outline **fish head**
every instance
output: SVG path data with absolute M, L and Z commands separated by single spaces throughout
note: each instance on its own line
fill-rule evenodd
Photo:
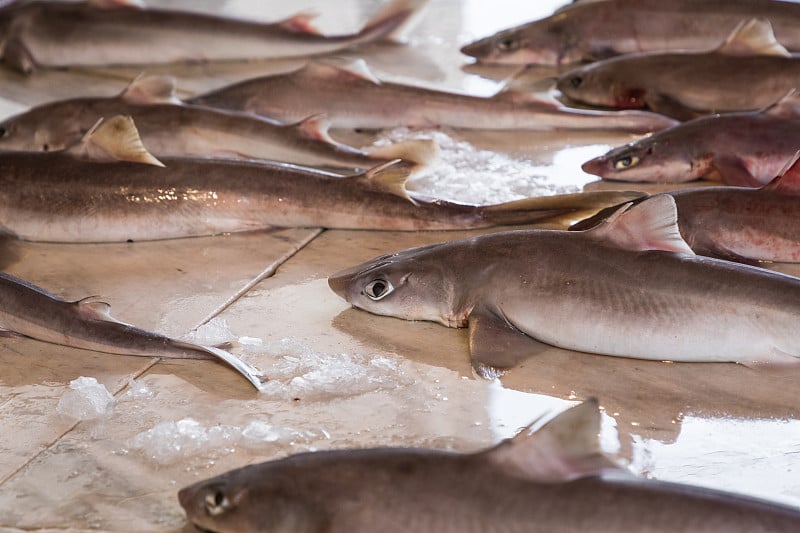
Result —
M 559 76 L 556 86 L 561 93 L 571 100 L 590 105 L 621 109 L 643 109 L 647 107 L 646 98 L 647 92 L 642 88 L 631 85 L 626 77 L 618 75 L 614 65 L 614 59 L 577 68 Z
M 296 488 L 292 478 L 297 475 L 282 471 L 278 461 L 274 467 L 268 463 L 233 470 L 219 476 L 184 487 L 178 492 L 178 499 L 188 518 L 197 528 L 215 533 L 286 532 L 290 531 L 301 533 L 320 530 L 320 515 L 311 503 L 302 495 L 303 491 Z
M 82 123 L 76 110 L 73 106 L 49 105 L 43 105 L 0 122 L 0 150 L 43 151 L 60 151 L 78 142 L 87 130 Z
M 338 295 L 355 307 L 376 314 L 411 320 L 422 320 L 438 322 L 451 327 L 462 327 L 466 325 L 466 317 L 456 318 L 456 290 L 455 283 L 456 273 L 446 272 L 446 267 L 440 259 L 443 245 L 433 245 L 427 247 L 415 248 L 389 255 L 385 255 L 333 274 L 328 280 L 330 288 Z
M 649 182 L 656 183 L 683 182 L 697 179 L 709 171 L 710 163 L 710 156 L 697 158 L 683 149 L 685 143 L 673 136 L 656 134 L 625 145 L 614 148 L 605 154 L 585 162 L 582 166 L 584 172 L 602 177 L 604 179 L 631 182 Z

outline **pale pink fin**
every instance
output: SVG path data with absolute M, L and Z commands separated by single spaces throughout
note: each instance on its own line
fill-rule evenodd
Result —
M 127 8 L 144 9 L 145 7 L 143 0 L 87 0 L 87 3 L 91 6 L 102 9 L 119 8 Z
M 391 29 L 380 38 L 386 41 L 401 43 L 407 41 L 407 35 L 420 20 L 429 0 L 393 0 L 381 9 L 370 19 L 360 33 L 360 35 L 367 34 L 385 26 Z
M 100 120 L 86 134 L 79 144 L 69 149 L 70 153 L 89 160 L 104 162 L 113 161 L 129 161 L 163 167 L 162 163 L 146 150 L 142 143 L 132 117 L 119 115 L 106 121 Z
M 298 73 L 304 76 L 312 77 L 318 79 L 332 79 L 345 77 L 361 79 L 377 85 L 381 85 L 380 81 L 370 70 L 362 58 L 351 63 L 342 65 L 319 61 L 312 61 L 306 64 Z
M 89 296 L 73 303 L 81 317 L 86 320 L 92 320 L 117 323 L 127 325 L 129 325 L 118 320 L 111 316 L 110 311 L 111 305 L 103 301 L 97 300 L 98 296 Z
M 768 20 L 763 18 L 753 18 L 740 22 L 720 47 L 716 49 L 717 53 L 729 55 L 770 55 L 786 57 L 791 56 L 787 49 L 776 40 L 772 26 Z
M 404 185 L 412 171 L 401 159 L 396 159 L 376 166 L 361 175 L 357 177 L 363 180 L 366 186 L 370 188 L 379 190 L 393 194 L 407 200 L 417 206 L 417 201 L 410 197 Z
M 537 482 L 564 482 L 586 477 L 599 475 L 606 471 L 624 471 L 603 454 L 600 447 L 599 436 L 601 425 L 601 417 L 597 400 L 591 398 L 561 413 L 536 430 L 533 429 L 538 420 L 519 432 L 514 438 L 503 441 L 493 448 L 481 453 L 493 464 L 511 474 Z
M 318 17 L 318 14 L 313 12 L 303 12 L 294 15 L 278 23 L 283 28 L 289 31 L 313 35 L 322 35 L 318 28 L 315 27 L 312 23 L 313 20 Z
M 668 194 L 660 194 L 651 197 L 634 206 L 629 203 L 621 207 L 598 226 L 585 232 L 590 236 L 599 240 L 610 242 L 623 249 L 640 251 L 655 250 L 694 254 L 679 232 L 677 221 L 677 210 L 675 202 L 672 196 Z
M 128 103 L 137 104 L 148 104 L 163 103 L 180 104 L 181 102 L 176 95 L 176 81 L 174 77 L 161 75 L 150 75 L 140 74 L 120 93 L 119 98 Z
M 331 125 L 330 121 L 325 114 L 318 114 L 309 117 L 296 124 L 295 127 L 307 138 L 318 140 L 331 144 L 337 144 L 335 140 L 331 138 L 328 132 Z
M 768 190 L 778 191 L 785 194 L 800 195 L 800 151 L 798 151 L 788 163 L 784 167 L 777 177 L 762 188 Z

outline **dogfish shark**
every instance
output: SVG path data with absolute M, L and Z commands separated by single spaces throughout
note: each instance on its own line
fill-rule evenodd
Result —
M 794 532 L 800 528 L 800 509 L 712 489 L 636 477 L 603 454 L 599 441 L 601 417 L 597 400 L 589 399 L 542 424 L 537 420 L 509 440 L 471 454 L 420 448 L 381 448 L 311 452 L 240 468 L 183 488 L 177 495 L 189 521 L 201 530 L 218 533 L 292 532 L 297 533 L 468 533 L 538 533 L 586 531 L 616 533 L 623 531 L 719 533 Z
M 688 50 L 701 51 L 717 46 L 741 21 L 754 17 L 768 18 L 775 27 L 778 38 L 790 51 L 800 52 L 800 5 L 794 2 L 771 0 L 673 0 L 666 2 L 659 0 L 578 0 L 557 11 L 551 16 L 503 30 L 462 47 L 462 53 L 474 57 L 479 63 L 518 64 L 544 64 L 559 65 L 600 60 L 615 56 L 639 52 Z
M 546 344 L 589 353 L 664 361 L 691 362 L 800 363 L 800 338 L 797 334 L 797 320 L 800 315 L 800 279 L 758 268 L 695 255 L 679 232 L 674 198 L 665 194 L 646 199 L 637 205 L 624 204 L 601 224 L 587 231 L 527 230 L 500 232 L 387 254 L 329 276 L 329 287 L 353 306 L 373 313 L 411 320 L 426 320 L 469 330 L 469 346 L 474 368 L 488 377 L 544 350 Z
M 700 187 L 670 192 L 677 206 L 678 224 L 682 237 L 695 253 L 745 263 L 755 263 L 759 261 L 800 262 L 800 165 L 797 154 L 772 181 L 760 188 L 723 186 L 717 187 Z M 620 205 L 603 209 L 592 217 L 574 224 L 570 229 L 577 231 L 585 230 L 595 226 L 618 210 Z M 645 197 L 634 201 L 644 201 Z
M 261 159 L 332 168 L 367 169 L 380 163 L 399 158 L 414 164 L 423 165 L 436 157 L 437 147 L 433 141 L 423 140 L 406 141 L 364 151 L 336 142 L 328 133 L 329 121 L 322 115 L 308 117 L 297 123 L 285 125 L 253 114 L 216 109 L 182 103 L 175 94 L 175 79 L 168 76 L 139 76 L 122 93 L 108 98 L 77 98 L 46 103 L 0 122 L 0 150 L 43 151 L 59 151 L 76 144 L 100 118 L 123 114 L 132 116 L 143 142 L 154 155 L 178 157 L 233 157 Z
M 186 102 L 221 108 L 252 112 L 286 122 L 301 120 L 309 115 L 325 114 L 335 127 L 378 129 L 402 126 L 415 127 L 445 126 L 468 129 L 587 130 L 612 130 L 642 133 L 660 130 L 675 125 L 676 121 L 657 114 L 638 111 L 617 112 L 568 108 L 553 100 L 546 100 L 520 88 L 516 83 L 509 83 L 492 97 L 481 97 L 379 80 L 361 58 L 348 65 L 338 65 L 327 62 L 314 61 L 293 72 L 254 78 L 191 98 Z
M 73 302 L 68 302 L 18 278 L 5 273 L 0 273 L 0 300 L 3 304 L 0 308 L 0 330 L 7 334 L 16 334 L 55 344 L 113 354 L 182 359 L 209 359 L 224 363 L 246 378 L 255 387 L 261 391 L 265 379 L 263 373 L 223 349 L 176 340 L 117 320 L 110 315 L 110 305 L 93 297 L 86 298 Z
M 411 171 L 400 159 L 381 164 L 364 173 L 342 176 L 310 168 L 268 162 L 179 158 L 156 158 L 142 145 L 131 117 L 116 116 L 90 131 L 80 143 L 62 152 L 1 152 L 0 160 L 0 230 L 24 240 L 59 242 L 118 242 L 176 238 L 285 227 L 318 227 L 356 229 L 415 230 L 443 230 L 526 224 L 564 215 L 593 212 L 610 205 L 641 196 L 637 193 L 602 192 L 530 198 L 496 205 L 474 206 L 415 196 L 403 187 Z
M 379 40 L 399 38 L 416 19 L 426 0 L 393 0 L 369 20 L 360 32 L 348 35 L 324 36 L 311 23 L 313 15 L 302 13 L 277 23 L 265 24 L 184 11 L 145 8 L 134 0 L 90 0 L 82 2 L 13 1 L 0 8 L 0 57 L 4 63 L 26 74 L 45 67 L 138 65 L 186 62 L 284 58 L 324 54 Z

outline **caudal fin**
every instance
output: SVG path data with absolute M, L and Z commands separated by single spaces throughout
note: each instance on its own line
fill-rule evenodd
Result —
M 202 355 L 207 355 L 211 358 L 227 365 L 236 371 L 251 383 L 257 390 L 262 391 L 266 380 L 264 373 L 232 354 L 218 347 L 205 346 L 183 341 L 172 340 L 173 346 L 197 352 Z
M 372 17 L 358 35 L 361 42 L 382 40 L 394 42 L 404 42 L 406 34 L 418 23 L 429 0 L 393 0 Z
M 530 198 L 478 208 L 484 220 L 494 225 L 510 225 L 527 224 L 562 217 L 569 215 L 575 218 L 582 218 L 609 206 L 631 201 L 643 195 L 642 193 L 629 191 L 597 191 Z

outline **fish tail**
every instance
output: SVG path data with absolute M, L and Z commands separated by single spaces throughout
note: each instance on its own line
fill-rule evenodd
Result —
M 493 225 L 512 225 L 533 223 L 545 220 L 554 219 L 568 216 L 573 219 L 586 217 L 608 206 L 630 201 L 643 195 L 642 193 L 629 191 L 599 191 L 570 194 L 536 197 L 482 207 L 478 209 L 484 220 Z
M 393 0 L 371 18 L 359 34 L 363 40 L 383 40 L 393 42 L 404 42 L 405 36 L 418 22 L 429 0 Z
M 259 391 L 263 390 L 264 384 L 266 380 L 264 373 L 229 352 L 217 347 L 200 345 L 182 341 L 172 340 L 173 347 L 183 350 L 188 354 L 184 358 L 211 359 L 225 364 L 233 369 L 246 379 Z

